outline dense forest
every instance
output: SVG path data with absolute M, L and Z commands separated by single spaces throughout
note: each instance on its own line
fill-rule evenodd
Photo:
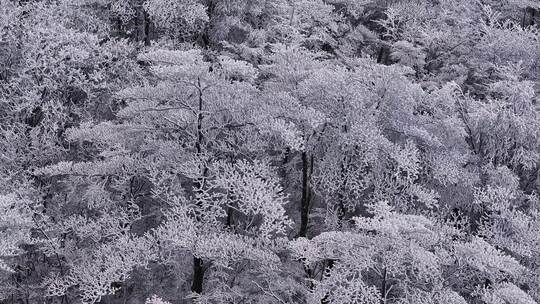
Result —
M 0 304 L 181 304 L 294 304 L 540 304 L 540 0 L 0 0 Z

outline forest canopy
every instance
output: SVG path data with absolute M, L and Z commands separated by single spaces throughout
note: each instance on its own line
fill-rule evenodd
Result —
M 0 0 L 0 303 L 11 304 L 181 304 L 272 304 L 540 304 L 540 2 L 536 0 Z

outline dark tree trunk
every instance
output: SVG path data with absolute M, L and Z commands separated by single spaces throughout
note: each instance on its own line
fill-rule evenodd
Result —
M 379 50 L 377 58 L 377 63 L 388 65 L 389 61 L 390 49 L 387 47 L 383 45 Z
M 536 23 L 536 19 L 538 14 L 538 10 L 531 7 L 528 7 L 524 9 L 524 11 L 522 19 L 522 27 L 524 28 L 535 25 Z
M 322 275 L 324 276 L 324 275 L 327 270 L 331 270 L 334 266 L 335 262 L 336 261 L 332 259 L 328 259 L 326 262 L 326 268 Z M 330 303 L 330 301 L 328 297 L 328 294 L 326 294 L 321 300 L 321 304 L 326 304 Z
M 232 228 L 233 223 L 234 209 L 228 206 L 227 211 L 226 226 L 230 228 L 231 226 Z
M 381 286 L 381 304 L 386 304 L 387 283 L 387 272 L 385 268 L 383 271 Z
M 203 119 L 204 117 L 202 112 L 204 103 L 203 100 L 203 87 L 202 89 L 200 78 L 197 79 L 198 91 L 198 103 L 197 124 L 197 136 L 196 147 L 196 151 L 199 155 L 202 151 L 202 146 L 203 138 L 202 125 Z
M 145 10 L 143 10 L 144 22 L 144 43 L 146 46 L 150 46 L 151 42 L 152 28 L 152 24 L 148 14 Z
M 289 161 L 290 156 L 291 152 L 290 148 L 287 147 L 284 152 L 283 161 L 283 165 L 287 164 Z
M 204 105 L 203 92 L 201 84 L 200 78 L 197 79 L 198 93 L 198 103 L 197 126 L 196 125 L 197 131 L 195 147 L 197 154 L 201 154 L 203 150 L 203 143 L 204 139 L 203 132 L 203 121 L 204 117 L 203 110 Z M 194 256 L 193 273 L 191 291 L 200 294 L 202 293 L 203 287 L 205 268 L 204 261 L 200 258 Z M 204 186 L 205 181 L 205 177 L 207 173 L 208 169 L 207 167 L 200 167 L 203 178 L 199 178 L 194 181 L 193 184 L 194 191 L 201 191 Z M 197 220 L 201 220 L 198 217 Z
M 340 165 L 340 173 L 342 181 L 341 180 L 340 190 L 338 193 L 338 218 L 340 222 L 344 219 L 346 210 L 346 190 L 347 180 L 348 160 L 347 153 L 344 151 L 342 161 Z M 343 132 L 346 133 L 349 131 L 346 125 L 343 128 Z
M 193 279 L 191 289 L 191 291 L 198 294 L 202 294 L 203 289 L 204 275 L 205 271 L 203 261 L 202 259 L 195 257 L 194 256 L 193 273 Z
M 212 0 L 207 1 L 207 10 L 208 22 L 203 30 L 198 36 L 197 38 L 197 42 L 202 48 L 207 49 L 211 46 L 212 42 L 211 40 L 210 34 L 212 30 L 212 27 L 215 21 L 215 17 L 216 1 Z
M 135 24 L 135 38 L 134 36 L 135 41 L 142 42 L 147 46 L 149 46 L 151 41 L 152 36 L 152 32 L 153 26 L 148 14 L 144 8 L 142 1 L 136 5 Z
M 307 152 L 302 152 L 302 187 L 301 208 L 300 212 L 301 216 L 300 230 L 298 234 L 299 237 L 306 237 L 308 228 L 309 218 L 310 205 L 311 201 L 311 188 L 310 184 L 311 176 L 313 168 L 313 156 L 309 156 Z

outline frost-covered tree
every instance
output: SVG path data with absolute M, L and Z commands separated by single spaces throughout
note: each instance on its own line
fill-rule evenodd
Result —
M 444 285 L 444 272 L 449 252 L 451 248 L 447 238 L 456 233 L 452 228 L 441 231 L 444 227 L 423 216 L 396 213 L 385 201 L 368 206 L 372 217 L 355 217 L 355 225 L 350 230 L 339 232 L 324 232 L 311 240 L 299 239 L 293 242 L 291 249 L 295 257 L 303 261 L 307 267 L 313 269 L 316 276 L 311 279 L 313 285 L 310 303 L 320 302 L 329 303 L 348 303 L 356 301 L 363 303 L 399 303 L 403 301 L 407 303 L 416 303 L 427 297 L 437 297 L 454 292 Z
M 532 304 L 540 301 L 540 217 L 538 207 L 540 193 L 538 120 L 540 4 L 532 0 L 296 0 L 57 0 L 0 0 L 0 303 L 124 303 L 167 304 L 192 303 L 326 303 Z
M 231 276 L 233 281 L 247 264 L 255 263 L 259 267 L 275 269 L 280 265 L 276 252 L 283 250 L 283 237 L 288 231 L 290 225 L 284 208 L 287 198 L 271 165 L 261 151 L 265 144 L 260 138 L 253 111 L 258 105 L 256 90 L 250 83 L 254 79 L 256 71 L 248 64 L 222 56 L 214 63 L 205 60 L 200 51 L 192 50 L 184 51 L 154 50 L 141 55 L 139 59 L 151 63 L 155 82 L 143 87 L 126 88 L 117 95 L 127 103 L 117 114 L 118 120 L 95 125 L 87 124 L 69 130 L 68 137 L 71 141 L 85 142 L 100 152 L 94 161 L 70 163 L 63 162 L 40 170 L 40 174 L 68 176 L 72 195 L 84 189 L 87 207 L 98 212 L 98 217 L 87 224 L 101 227 L 124 228 L 111 236 L 111 240 L 98 238 L 99 242 L 106 242 L 96 254 L 127 237 L 136 246 L 151 246 L 149 250 L 156 253 L 156 257 L 129 258 L 131 250 L 119 252 L 126 260 L 135 260 L 123 268 L 121 272 L 102 282 L 103 294 L 114 292 L 110 284 L 125 280 L 131 270 L 150 261 L 171 265 L 191 255 L 193 262 L 190 284 L 192 292 L 199 296 L 207 289 L 200 301 L 240 295 L 230 290 L 227 276 Z M 89 269 L 77 262 L 64 282 L 75 276 L 78 268 Z M 69 226 L 79 226 L 86 216 L 78 216 Z M 146 218 L 154 223 L 154 228 L 138 224 Z M 51 288 L 58 290 L 56 281 Z M 143 233 L 144 237 L 133 235 Z

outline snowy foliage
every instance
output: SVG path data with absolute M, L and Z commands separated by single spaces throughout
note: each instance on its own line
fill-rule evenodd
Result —
M 540 112 L 538 94 L 540 87 L 540 4 L 531 0 L 399 0 L 96 0 L 22 1 L 0 0 L 0 303 L 63 303 L 227 304 L 236 303 L 495 304 L 532 304 L 540 302 Z

